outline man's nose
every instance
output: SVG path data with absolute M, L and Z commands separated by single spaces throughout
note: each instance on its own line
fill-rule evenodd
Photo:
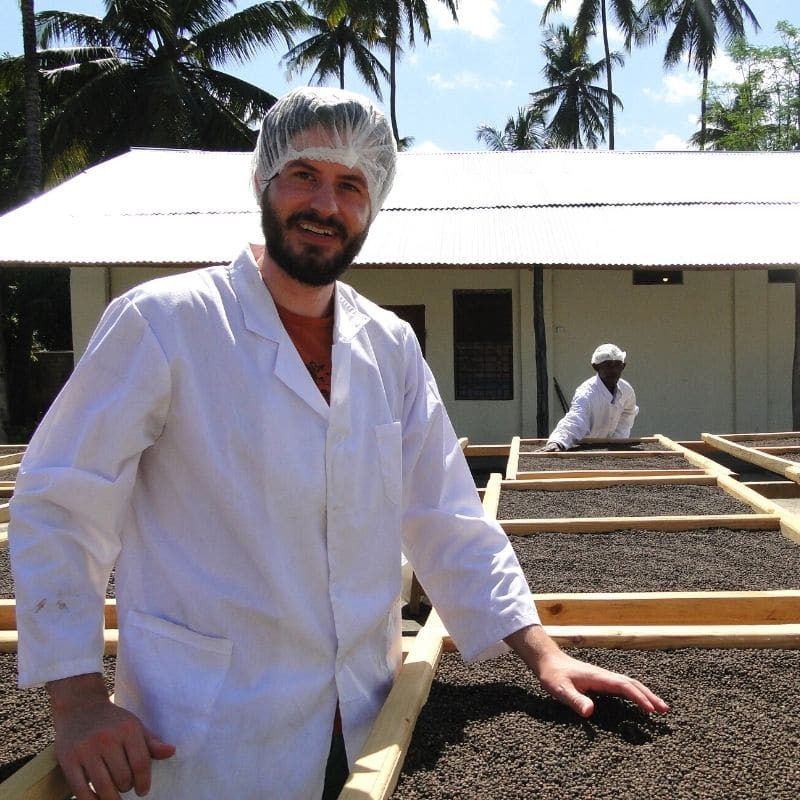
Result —
M 338 212 L 338 203 L 334 183 L 323 180 L 317 184 L 311 198 L 311 206 L 319 213 L 324 216 L 331 216 Z

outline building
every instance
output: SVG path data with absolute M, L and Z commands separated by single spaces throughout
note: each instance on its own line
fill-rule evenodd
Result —
M 347 281 L 382 305 L 392 307 L 415 325 L 458 433 L 475 442 L 508 441 L 512 435 L 537 436 L 537 385 L 534 289 L 540 287 L 539 353 L 546 356 L 550 428 L 562 414 L 556 384 L 568 401 L 575 386 L 591 373 L 589 357 L 596 344 L 611 340 L 629 351 L 626 376 L 635 386 L 641 411 L 633 432 L 696 439 L 701 432 L 790 430 L 795 314 L 795 272 L 800 263 L 800 153 L 543 151 L 400 154 L 397 180 Z M 162 274 L 229 261 L 246 241 L 260 240 L 259 213 L 249 186 L 249 154 L 137 149 L 88 170 L 0 219 L 0 266 L 63 265 L 71 268 L 74 351 L 79 355 L 107 301 L 136 283 Z

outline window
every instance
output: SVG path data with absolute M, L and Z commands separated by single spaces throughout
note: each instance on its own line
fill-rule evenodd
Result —
M 425 354 L 426 331 L 425 318 L 425 305 L 384 305 L 382 307 L 394 313 L 401 319 L 410 324 L 419 342 L 423 357 Z
M 793 269 L 768 269 L 768 283 L 795 283 L 796 279 L 797 270 Z
M 513 400 L 513 356 L 512 295 L 511 290 L 453 290 L 454 325 L 454 356 L 455 400 Z
M 660 285 L 683 284 L 683 272 L 680 270 L 633 270 L 633 285 Z

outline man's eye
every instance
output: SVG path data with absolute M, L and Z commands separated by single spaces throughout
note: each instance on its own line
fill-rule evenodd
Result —
M 361 195 L 364 191 L 363 187 L 359 184 L 355 183 L 346 182 L 341 185 L 345 191 L 355 193 Z

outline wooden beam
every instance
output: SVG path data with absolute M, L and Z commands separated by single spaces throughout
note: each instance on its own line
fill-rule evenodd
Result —
M 465 450 L 465 456 L 470 457 L 508 456 L 510 449 L 510 444 L 495 444 L 475 445 L 469 444 Z
M 628 477 L 675 476 L 685 476 L 708 475 L 706 471 L 699 469 L 677 469 L 671 470 L 643 469 L 639 470 L 635 469 L 628 470 L 620 469 L 605 469 L 600 470 L 550 471 L 522 471 L 516 473 L 515 480 L 522 481 L 549 479 L 569 479 L 601 477 L 605 478 Z
M 570 518 L 501 520 L 500 525 L 508 535 L 530 535 L 545 531 L 550 532 L 556 531 L 565 534 L 576 534 L 613 531 L 618 530 L 656 530 L 669 531 L 692 530 L 720 527 L 724 528 L 757 530 L 764 529 L 772 530 L 781 528 L 781 516 L 773 514 L 733 514 L 729 515 L 705 515 L 629 517 Z
M 657 434 L 656 437 L 662 446 L 669 447 L 671 450 L 679 453 L 691 463 L 700 468 L 705 470 L 711 474 L 730 474 L 731 470 L 725 467 L 694 449 L 673 440 L 661 434 Z M 701 447 L 708 451 L 713 452 L 713 449 L 705 442 L 692 443 Z
M 763 440 L 776 439 L 796 438 L 800 437 L 800 431 L 786 431 L 784 432 L 752 433 L 734 433 L 718 435 L 713 435 L 717 438 L 722 438 L 729 441 L 751 441 L 755 439 Z M 707 434 L 701 434 L 704 439 Z
M 800 485 L 792 481 L 744 481 L 741 483 L 765 498 L 772 499 L 791 499 L 800 498 Z
M 767 470 L 781 475 L 796 482 L 800 482 L 800 466 L 795 462 L 740 444 L 729 437 L 724 437 L 712 434 L 703 433 L 702 438 L 710 445 L 722 451 Z
M 0 523 L 9 522 L 10 518 L 9 509 L 9 503 L 2 503 L 0 506 Z
M 500 473 L 491 473 L 483 494 L 482 505 L 488 517 L 496 519 L 501 487 L 502 477 Z
M 18 635 L 16 630 L 0 630 L 0 652 L 9 653 L 17 652 L 18 646 Z M 106 629 L 104 632 L 104 655 L 116 655 L 118 640 L 118 629 Z
M 434 609 L 416 639 L 356 761 L 338 800 L 384 800 L 390 796 L 394 789 L 409 746 L 418 715 L 427 698 L 442 653 L 443 639 L 447 632 Z
M 16 600 L 13 598 L 0 598 L 0 631 L 5 630 L 16 630 Z M 104 624 L 107 629 L 117 628 L 116 600 L 112 598 L 106 598 L 104 606 Z
M 624 475 L 617 477 L 601 477 L 566 479 L 504 480 L 501 485 L 501 489 L 526 490 L 563 491 L 592 488 L 602 488 L 620 485 L 701 485 L 712 486 L 717 484 L 717 476 L 710 475 L 678 476 L 672 476 L 662 473 L 658 476 L 640 477 L 628 477 Z
M 519 435 L 512 438 L 505 476 L 508 479 L 513 479 L 517 477 L 517 473 L 520 450 L 520 439 Z
M 758 512 L 766 514 L 776 514 L 780 516 L 791 513 L 784 508 L 775 503 L 734 478 L 730 475 L 721 475 L 717 477 L 718 485 L 732 496 L 750 505 Z
M 53 745 L 51 744 L 10 776 L 0 786 L 0 799 L 5 800 L 65 800 L 72 796 L 69 787 L 61 769 L 57 762 Z
M 686 625 L 658 626 L 546 626 L 546 630 L 562 647 L 628 649 L 665 649 L 689 647 L 704 648 L 778 648 L 793 649 L 800 648 L 800 625 L 794 624 L 769 625 L 691 626 Z
M 616 625 L 738 625 L 789 623 L 800 624 L 800 590 L 773 590 L 769 591 L 715 591 L 535 594 L 534 598 L 543 625 L 608 625 L 611 620 Z

